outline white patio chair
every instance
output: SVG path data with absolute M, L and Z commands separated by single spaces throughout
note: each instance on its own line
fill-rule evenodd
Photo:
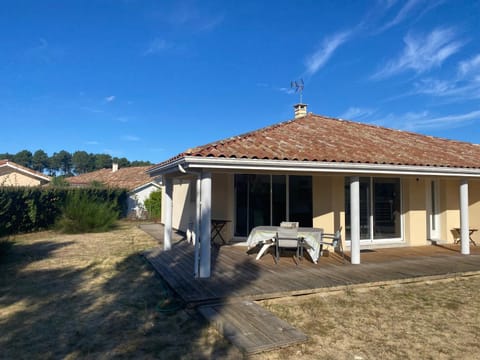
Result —
M 341 234 L 342 228 L 340 225 L 340 227 L 334 234 L 330 233 L 323 233 L 322 235 L 322 239 L 321 243 L 323 247 L 323 245 L 328 245 L 333 247 L 336 252 L 340 253 L 343 259 L 343 262 L 345 262 L 345 256 L 344 254 L 342 241 Z M 326 239 L 327 241 L 324 240 Z
M 279 262 L 280 256 L 280 248 L 296 249 L 296 258 L 294 256 L 295 265 L 299 265 L 295 259 L 302 259 L 303 257 L 303 238 L 298 238 L 298 225 L 293 227 L 287 227 L 281 226 L 279 227 L 274 240 L 275 244 L 275 263 Z

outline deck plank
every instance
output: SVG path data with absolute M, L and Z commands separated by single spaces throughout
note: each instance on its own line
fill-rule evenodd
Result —
M 251 301 L 242 301 L 237 303 L 204 305 L 198 308 L 199 312 L 208 320 L 213 323 L 220 332 L 236 346 L 242 350 L 245 354 L 253 354 L 296 344 L 302 343 L 308 340 L 307 336 L 284 321 L 278 318 L 268 311 L 255 303 Z

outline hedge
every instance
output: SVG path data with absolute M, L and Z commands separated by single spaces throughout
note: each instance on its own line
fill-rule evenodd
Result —
M 123 216 L 126 216 L 128 194 L 126 190 L 120 189 L 76 188 L 37 188 L 9 187 L 0 187 L 0 236 L 37 231 L 47 229 L 51 227 L 62 213 L 68 193 L 78 193 L 86 196 L 93 201 L 101 201 L 113 203 L 116 211 Z

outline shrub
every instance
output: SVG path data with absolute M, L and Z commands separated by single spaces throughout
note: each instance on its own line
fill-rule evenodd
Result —
M 151 193 L 150 194 L 149 198 L 144 201 L 144 203 L 145 207 L 148 212 L 148 215 L 150 219 L 156 220 L 160 220 L 161 218 L 161 191 L 159 190 Z
M 128 193 L 125 189 L 89 188 L 31 187 L 0 187 L 0 237 L 16 234 L 42 230 L 50 228 L 57 220 L 61 215 L 66 203 L 67 196 L 70 194 L 83 194 L 94 201 L 112 204 L 115 211 L 123 216 L 126 214 Z
M 115 210 L 116 204 L 111 201 L 101 201 L 85 193 L 78 192 L 68 193 L 65 206 L 61 217 L 57 223 L 57 228 L 61 231 L 68 233 L 76 233 L 99 232 L 106 231 L 113 227 L 116 221 L 119 217 L 119 213 Z

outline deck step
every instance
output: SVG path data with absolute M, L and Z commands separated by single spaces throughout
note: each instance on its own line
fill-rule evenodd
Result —
M 271 350 L 302 343 L 308 340 L 307 336 L 286 322 L 278 318 L 270 312 L 252 301 L 245 300 L 231 303 L 221 303 L 205 305 L 198 307 L 198 311 L 210 322 L 235 346 L 248 355 Z

